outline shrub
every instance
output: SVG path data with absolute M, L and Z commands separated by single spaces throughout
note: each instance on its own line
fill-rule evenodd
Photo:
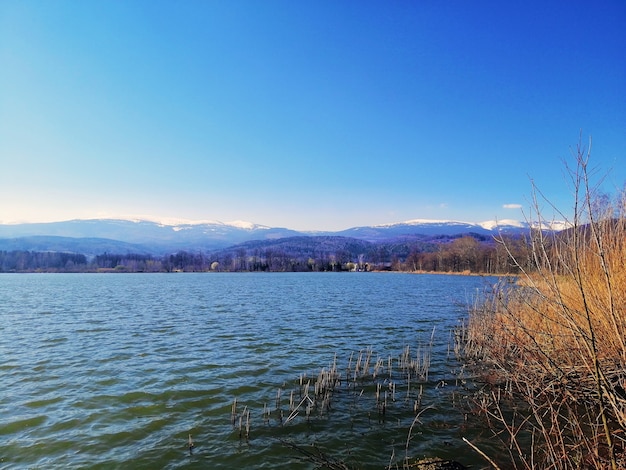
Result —
M 515 468 L 625 468 L 624 456 L 626 424 L 626 295 L 626 223 L 623 196 L 610 201 L 598 194 L 598 185 L 592 186 L 588 152 L 579 145 L 576 152 L 576 168 L 567 168 L 574 191 L 574 212 L 568 229 L 555 234 L 541 229 L 550 224 L 542 218 L 539 201 L 547 201 L 537 189 L 533 189 L 534 230 L 528 241 L 532 270 L 526 261 L 514 260 L 522 272 L 515 286 L 503 284 L 471 312 L 464 340 L 464 355 L 480 364 L 483 376 L 495 387 L 484 388 L 477 401 L 492 430 L 506 442 Z

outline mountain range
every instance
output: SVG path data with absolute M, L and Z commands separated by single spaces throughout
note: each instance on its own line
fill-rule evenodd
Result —
M 454 221 L 418 219 L 391 224 L 355 227 L 340 231 L 298 231 L 286 228 L 272 227 L 244 222 L 223 223 L 219 222 L 158 222 L 147 220 L 105 219 L 78 219 L 60 222 L 13 224 L 0 224 L 0 250 L 59 251 L 95 255 L 105 253 L 132 253 L 162 255 L 178 251 L 207 252 L 220 250 L 251 241 L 274 241 L 291 237 L 345 237 L 375 243 L 380 243 L 418 237 L 452 237 L 470 234 L 481 237 L 491 237 L 500 233 L 514 235 L 529 230 L 529 223 L 509 220 L 474 223 Z M 554 231 L 565 227 L 560 224 L 551 227 Z

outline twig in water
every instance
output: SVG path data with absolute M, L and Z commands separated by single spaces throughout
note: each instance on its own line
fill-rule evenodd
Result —
M 307 460 L 316 464 L 318 468 L 323 468 L 331 470 L 351 470 L 351 468 L 342 462 L 333 459 L 322 452 L 317 446 L 313 445 L 314 452 L 308 450 L 291 442 L 281 439 L 280 441 L 286 446 L 291 448 L 297 451 L 306 457 Z
M 237 399 L 235 398 L 232 406 L 231 417 L 231 421 L 233 426 L 235 426 L 237 411 Z
M 279 410 L 281 406 L 281 390 L 279 387 L 277 391 L 276 402 L 276 410 Z
M 431 409 L 435 407 L 433 405 L 429 405 L 421 410 L 415 417 L 409 429 L 405 449 L 405 459 L 408 465 L 408 450 L 412 432 L 414 425 L 418 422 L 420 417 L 422 413 L 429 409 Z
M 250 439 L 249 438 L 250 430 L 250 412 L 251 411 L 247 410 L 246 417 L 246 440 Z
M 285 424 L 289 423 L 292 420 L 299 414 L 298 411 L 301 406 L 306 402 L 304 401 L 308 401 L 307 408 L 307 417 L 310 413 L 310 409 L 309 407 L 313 405 L 313 401 L 307 394 L 293 410 L 284 423 Z
M 496 470 L 500 470 L 500 468 L 494 461 L 478 448 L 467 439 L 464 437 L 461 439 L 465 442 L 474 450 L 480 455 L 488 461 Z

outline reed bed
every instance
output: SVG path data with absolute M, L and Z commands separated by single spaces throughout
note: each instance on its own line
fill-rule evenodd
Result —
M 457 333 L 455 350 L 474 366 L 487 386 L 476 398 L 476 409 L 509 450 L 510 460 L 505 466 L 528 469 L 626 468 L 626 268 L 626 232 L 625 201 L 621 196 L 612 201 L 600 198 L 592 185 L 587 153 L 579 145 L 576 157 L 577 167 L 570 171 L 575 195 L 574 214 L 570 229 L 551 237 L 537 229 L 528 240 L 528 259 L 512 259 L 521 274 L 516 285 L 501 283 L 487 299 L 474 307 L 467 323 Z M 534 207 L 538 228 L 544 225 L 539 208 L 544 202 L 539 191 L 535 190 Z
M 365 397 L 366 392 L 373 391 L 377 409 L 383 415 L 389 402 L 395 402 L 402 397 L 404 401 L 415 400 L 415 404 L 421 400 L 423 384 L 428 383 L 431 352 L 433 342 L 432 338 L 427 345 L 420 346 L 414 351 L 407 345 L 396 358 L 390 356 L 373 358 L 374 353 L 371 348 L 359 351 L 356 356 L 352 353 L 343 374 L 338 366 L 336 353 L 333 361 L 328 367 L 324 367 L 311 378 L 305 373 L 300 374 L 291 387 L 287 383 L 277 389 L 273 410 L 264 402 L 262 416 L 266 425 L 272 417 L 282 425 L 288 424 L 303 413 L 306 420 L 310 419 L 313 413 L 322 416 L 332 409 L 336 395 Z M 239 432 L 241 437 L 247 437 L 249 430 L 244 426 L 249 419 L 249 410 L 246 404 L 243 408 L 235 397 L 231 410 L 231 423 Z M 283 406 L 285 401 L 289 401 L 287 407 Z M 418 411 L 414 403 L 413 410 Z
M 344 367 L 339 366 L 336 353 L 330 364 L 311 376 L 303 372 L 291 382 L 285 383 L 276 390 L 272 406 L 265 402 L 261 412 L 262 426 L 286 429 L 299 423 L 312 424 L 313 420 L 324 419 L 336 409 L 345 414 L 347 410 L 352 419 L 358 419 L 356 415 L 366 413 L 368 421 L 376 420 L 383 426 L 389 411 L 393 411 L 394 422 L 401 415 L 413 418 L 411 429 L 419 420 L 420 415 L 431 407 L 422 405 L 423 388 L 430 386 L 434 389 L 440 386 L 440 382 L 429 381 L 429 371 L 435 331 L 433 331 L 428 342 L 421 343 L 416 347 L 405 346 L 397 356 L 379 356 L 370 348 L 351 353 Z M 254 414 L 247 405 L 240 403 L 236 397 L 232 403 L 230 421 L 234 432 L 240 441 L 247 442 L 254 436 Z M 309 451 L 297 443 L 280 439 L 287 445 L 310 457 L 314 454 L 316 463 L 322 463 L 329 468 L 345 468 L 342 463 L 322 454 L 319 449 Z M 407 439 L 405 463 L 409 461 Z M 296 434 L 302 429 L 297 426 Z M 328 466 L 332 460 L 334 466 Z

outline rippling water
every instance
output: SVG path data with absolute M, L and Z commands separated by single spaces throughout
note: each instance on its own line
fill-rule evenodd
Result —
M 454 458 L 466 464 L 480 463 L 460 440 L 465 432 L 462 413 L 450 403 L 458 387 L 453 373 L 459 367 L 449 353 L 450 332 L 465 313 L 463 305 L 495 280 L 476 277 L 362 273 L 212 274 L 69 274 L 0 275 L 0 468 L 315 468 L 298 451 L 284 444 L 286 440 L 311 451 L 311 443 L 332 457 L 361 468 L 381 468 L 405 457 L 407 436 L 415 415 L 413 407 L 422 387 L 421 407 L 431 406 L 414 425 L 408 449 L 411 456 Z M 399 382 L 394 402 L 390 395 L 385 415 L 381 415 L 375 401 L 375 380 L 364 380 L 352 385 L 345 379 L 350 358 L 371 348 L 373 358 L 398 358 L 406 346 L 423 353 L 435 328 L 429 379 Z M 334 394 L 330 411 L 314 410 L 308 420 L 303 412 L 285 425 L 291 390 L 300 396 L 299 375 L 314 377 L 336 357 L 343 381 Z M 250 413 L 250 438 L 240 437 L 237 419 L 234 426 L 230 411 L 236 397 L 239 415 L 246 406 Z M 282 423 L 275 399 L 281 389 Z M 191 452 L 187 446 L 190 433 L 195 445 Z M 263 413 L 265 404 L 272 413 L 267 418 Z M 377 381 L 387 388 L 388 383 L 380 376 Z

